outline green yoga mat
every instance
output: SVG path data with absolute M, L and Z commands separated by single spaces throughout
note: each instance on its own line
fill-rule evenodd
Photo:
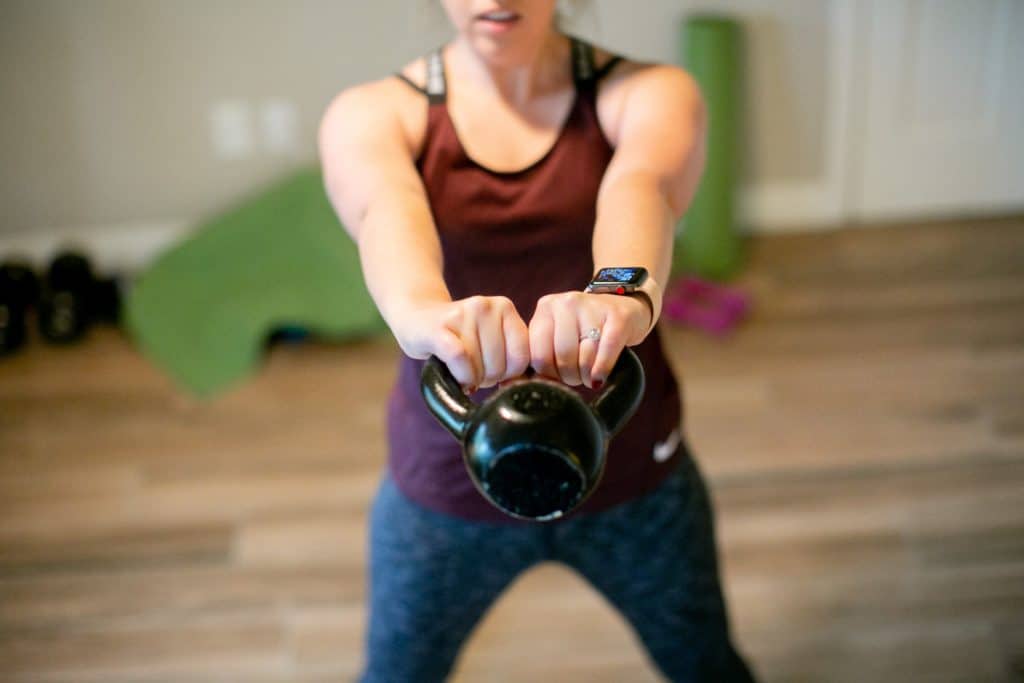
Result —
M 697 193 L 681 224 L 674 257 L 673 270 L 678 273 L 693 273 L 707 278 L 723 280 L 733 275 L 740 266 L 741 246 L 735 223 L 740 124 L 741 34 L 739 24 L 729 19 L 713 16 L 695 16 L 684 21 L 681 33 L 683 65 L 700 85 L 708 111 L 708 127 L 706 167 Z
M 383 331 L 384 325 L 364 285 L 357 249 L 338 221 L 326 197 L 319 171 L 303 171 L 200 227 L 193 236 L 160 256 L 138 279 L 125 302 L 126 327 L 143 353 L 187 390 L 200 397 L 210 397 L 249 376 L 261 362 L 269 333 L 283 327 L 300 327 L 320 337 L 339 339 Z

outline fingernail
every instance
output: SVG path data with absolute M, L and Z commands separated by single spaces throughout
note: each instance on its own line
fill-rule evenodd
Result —
M 595 390 L 601 390 L 604 385 L 604 381 L 602 380 L 596 380 L 592 382 L 592 385 Z

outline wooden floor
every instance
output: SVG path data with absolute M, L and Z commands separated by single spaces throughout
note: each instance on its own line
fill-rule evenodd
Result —
M 715 495 L 726 585 L 737 639 L 765 682 L 1024 681 L 1024 220 L 1004 219 L 758 239 L 742 283 L 756 298 L 756 313 L 746 328 L 724 343 L 678 328 L 663 331 L 674 364 L 684 378 L 688 434 Z M 395 346 L 387 339 L 339 347 L 276 347 L 259 376 L 209 405 L 186 399 L 115 332 L 105 331 L 67 351 L 41 345 L 0 363 L 0 680 L 89 683 L 227 681 L 307 683 L 350 680 L 359 669 L 363 625 L 365 515 L 383 460 L 382 408 L 394 371 Z M 659 681 L 624 623 L 582 582 L 558 566 L 544 565 L 525 575 L 499 602 L 469 642 L 455 679 L 460 682 Z

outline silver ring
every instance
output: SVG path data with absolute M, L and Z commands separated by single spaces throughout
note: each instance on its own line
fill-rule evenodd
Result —
M 592 328 L 583 334 L 580 338 L 581 342 L 585 340 L 599 341 L 601 337 L 601 333 L 600 329 L 595 327 L 596 328 Z

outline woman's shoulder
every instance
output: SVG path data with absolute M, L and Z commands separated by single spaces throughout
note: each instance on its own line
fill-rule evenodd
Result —
M 628 111 L 637 107 L 644 108 L 666 104 L 678 99 L 699 100 L 699 91 L 691 76 L 681 67 L 671 64 L 633 59 L 606 49 L 595 46 L 595 68 L 601 76 L 597 97 L 597 113 L 602 128 L 613 147 L 618 147 L 622 123 Z
M 386 128 L 389 134 L 400 134 L 409 150 L 415 157 L 426 125 L 426 107 L 416 106 L 421 100 L 425 102 L 425 96 L 411 88 L 393 75 L 360 83 L 347 87 L 337 94 L 327 108 L 321 123 L 321 128 L 342 127 L 368 132 L 367 128 Z
M 415 59 L 407 63 L 397 70 L 396 74 L 401 76 L 407 79 L 406 89 L 411 85 L 425 93 L 427 76 L 427 58 L 423 56 Z M 394 81 L 399 79 L 389 79 Z M 413 90 L 414 95 L 417 91 Z

